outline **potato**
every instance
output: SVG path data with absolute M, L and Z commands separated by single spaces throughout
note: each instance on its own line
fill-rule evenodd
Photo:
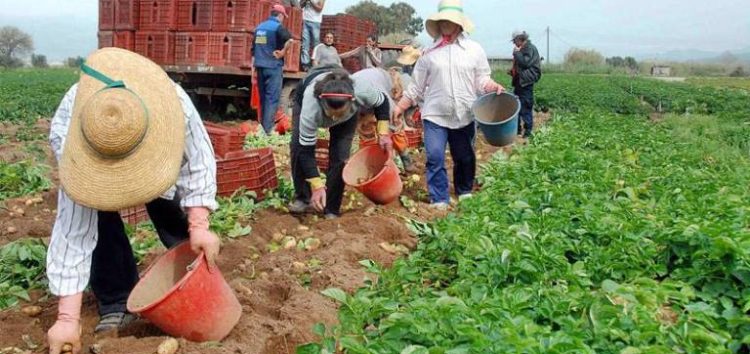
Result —
M 61 353 L 72 353 L 73 349 L 73 345 L 69 343 L 65 343 L 62 347 L 61 349 Z
M 157 350 L 157 354 L 172 354 L 176 353 L 179 348 L 179 342 L 174 338 L 169 338 L 165 340 L 159 345 Z
M 296 240 L 292 237 L 285 237 L 282 241 L 282 246 L 285 250 L 289 250 L 294 249 L 297 245 L 297 244 Z
M 422 179 L 421 178 L 420 176 L 416 174 L 412 174 L 410 178 L 413 182 L 418 182 Z
M 25 314 L 31 317 L 33 317 L 37 316 L 42 312 L 42 308 L 39 306 L 34 305 L 32 306 L 27 306 L 23 307 L 21 311 Z
M 17 232 L 18 231 L 17 228 L 12 226 L 8 226 L 6 230 L 8 234 L 12 234 Z
M 304 241 L 304 249 L 308 251 L 312 251 L 317 249 L 321 246 L 321 242 L 319 239 L 315 238 L 309 238 Z
M 284 234 L 282 233 L 277 233 L 279 232 L 272 234 L 272 240 L 275 242 L 279 242 L 284 238 Z

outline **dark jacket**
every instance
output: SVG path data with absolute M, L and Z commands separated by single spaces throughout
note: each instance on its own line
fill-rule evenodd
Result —
M 513 71 L 515 74 L 513 78 L 513 85 L 516 86 L 525 87 L 536 83 L 541 77 L 542 73 L 540 63 L 540 56 L 536 47 L 529 41 L 528 41 L 522 49 L 513 53 L 514 63 Z

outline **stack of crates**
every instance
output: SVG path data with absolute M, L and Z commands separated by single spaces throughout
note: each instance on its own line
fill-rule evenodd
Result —
M 274 2 L 265 0 L 99 0 L 99 47 L 118 47 L 134 51 L 149 58 L 160 65 L 204 65 L 249 68 L 252 58 L 252 47 L 254 31 L 257 25 L 268 18 Z M 288 71 L 299 71 L 300 42 L 302 31 L 302 10 L 298 8 L 287 8 L 288 17 L 284 23 L 296 41 L 287 55 L 284 68 Z
M 332 32 L 336 38 L 335 46 L 339 53 L 349 51 L 365 44 L 368 35 L 377 33 L 377 28 L 373 22 L 361 19 L 351 15 L 342 14 L 336 15 L 324 15 L 321 27 L 321 36 L 328 32 Z

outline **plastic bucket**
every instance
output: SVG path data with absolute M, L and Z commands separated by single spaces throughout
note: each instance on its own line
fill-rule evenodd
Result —
M 521 106 L 519 99 L 515 95 L 507 93 L 503 93 L 499 95 L 495 93 L 490 93 L 482 96 L 473 103 L 472 110 L 479 127 L 488 143 L 494 146 L 504 146 L 513 143 L 518 131 L 518 116 Z
M 364 147 L 354 154 L 348 161 L 343 170 L 343 179 L 346 184 L 355 188 L 373 202 L 377 204 L 387 204 L 396 200 L 402 192 L 403 187 L 398 168 L 392 159 L 389 153 L 384 151 L 379 145 Z
M 206 259 L 203 253 L 197 255 L 191 249 L 189 242 L 183 242 L 162 255 L 148 270 L 132 291 L 127 302 L 128 311 L 139 314 L 168 334 L 175 337 L 182 337 L 195 342 L 218 341 L 226 337 L 239 320 L 242 309 L 234 293 L 218 269 L 209 273 Z

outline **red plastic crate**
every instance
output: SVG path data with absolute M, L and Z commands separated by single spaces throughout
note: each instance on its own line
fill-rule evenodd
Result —
M 300 71 L 301 42 L 298 40 L 293 40 L 291 45 L 285 56 L 283 70 L 285 71 L 296 72 Z
M 289 16 L 284 20 L 283 25 L 290 33 L 294 39 L 301 39 L 303 24 L 302 9 L 298 7 L 286 7 L 286 11 Z
M 147 211 L 145 205 L 135 207 L 127 208 L 119 211 L 120 215 L 124 222 L 131 225 L 135 225 L 142 222 L 148 221 L 150 218 Z
M 260 21 L 260 15 L 258 11 L 260 5 L 258 0 L 213 0 L 212 9 L 212 22 L 211 27 L 214 32 L 252 32 Z
M 115 26 L 114 27 L 115 19 L 114 21 L 115 13 L 115 0 L 99 0 L 99 31 L 107 31 L 114 30 Z
M 140 18 L 139 22 L 140 30 L 151 31 L 160 31 L 175 30 L 176 28 L 177 12 L 177 5 L 176 1 L 170 0 L 141 0 L 139 6 Z
M 178 0 L 177 15 L 177 31 L 211 31 L 212 13 L 213 0 Z
M 147 57 L 156 63 L 162 65 L 170 65 L 174 63 L 174 45 L 175 35 L 173 32 L 165 31 L 136 31 L 135 40 L 135 52 Z
M 175 65 L 208 65 L 209 36 L 209 32 L 177 32 L 175 35 Z
M 249 33 L 233 32 L 212 32 L 209 37 L 209 45 L 208 62 L 210 65 L 225 66 L 229 66 L 250 67 L 252 60 L 252 46 L 253 34 Z
M 115 4 L 114 26 L 115 30 L 134 30 L 138 29 L 139 19 L 139 10 L 140 0 L 117 0 Z
M 234 128 L 204 121 L 204 125 L 211 141 L 214 151 L 215 156 L 220 157 L 224 157 L 229 153 L 242 150 L 245 138 L 245 134 L 238 128 Z
M 99 48 L 110 47 L 116 47 L 125 49 L 133 51 L 135 46 L 135 31 L 98 31 L 98 40 Z
M 418 148 L 422 146 L 423 142 L 423 129 L 414 129 L 408 128 L 404 130 L 407 142 L 407 146 L 410 148 Z
M 321 172 L 326 173 L 330 165 L 329 160 L 329 139 L 322 139 L 318 138 L 316 144 L 315 155 L 317 167 L 319 168 Z
M 257 1 L 256 16 L 257 23 L 255 23 L 255 27 L 261 23 L 269 19 L 272 7 L 276 3 L 274 2 L 265 0 Z
M 259 199 L 264 198 L 264 192 L 269 189 L 275 189 L 278 185 L 277 173 L 272 148 L 268 147 L 245 151 L 237 151 L 227 154 L 223 159 L 217 160 L 217 181 L 218 195 L 223 196 L 228 196 L 243 187 L 248 190 L 255 191 Z

